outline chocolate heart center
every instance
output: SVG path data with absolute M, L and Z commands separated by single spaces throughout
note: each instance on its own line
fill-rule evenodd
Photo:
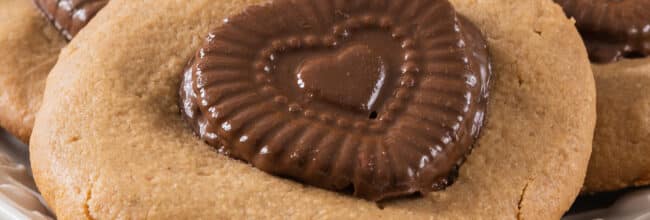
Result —
M 279 100 L 286 100 L 295 112 L 306 110 L 318 109 L 321 114 L 327 111 L 331 116 L 342 117 L 346 120 L 361 120 L 385 118 L 394 111 L 387 108 L 395 101 L 393 96 L 399 89 L 403 73 L 402 67 L 414 57 L 405 55 L 413 53 L 408 49 L 404 49 L 400 43 L 384 29 L 377 27 L 369 27 L 362 30 L 349 31 L 348 37 L 335 38 L 334 41 L 327 40 L 328 36 L 309 35 L 304 37 L 291 37 L 271 41 L 268 46 L 271 50 L 265 51 L 253 67 L 253 71 L 257 72 L 256 79 L 269 83 L 282 94 Z M 318 38 L 323 38 L 318 42 L 313 42 Z M 403 56 L 407 56 L 409 60 L 405 61 Z
M 380 93 L 385 81 L 387 68 L 381 57 L 374 54 L 372 50 L 367 46 L 363 45 L 354 45 L 340 51 L 340 52 L 331 56 L 315 57 L 304 62 L 297 70 L 297 78 L 298 86 L 308 92 L 329 102 L 346 106 L 365 111 L 372 111 L 375 103 Z

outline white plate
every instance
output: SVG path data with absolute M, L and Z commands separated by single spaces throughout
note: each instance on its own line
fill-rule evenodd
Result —
M 36 189 L 29 167 L 28 156 L 28 150 L 26 146 L 4 132 L 0 129 L 0 219 L 7 219 L 26 220 L 33 219 L 37 220 L 42 219 L 52 219 L 50 213 Z

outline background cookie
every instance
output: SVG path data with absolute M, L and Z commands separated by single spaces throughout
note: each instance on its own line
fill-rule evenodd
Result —
M 632 186 L 650 185 L 650 160 L 647 156 L 650 151 L 650 98 L 650 61 L 647 57 L 650 53 L 650 37 L 650 14 L 644 12 L 650 9 L 650 1 L 622 1 L 554 0 L 564 8 L 566 15 L 573 18 L 587 48 L 595 75 L 598 97 L 598 119 L 594 143 L 594 150 L 585 184 L 585 191 L 590 192 L 610 191 Z
M 597 126 L 595 135 L 593 152 L 585 184 L 585 190 L 591 192 L 607 191 L 620 189 L 631 186 L 638 186 L 650 184 L 650 127 L 650 59 L 626 59 L 612 64 L 594 64 L 593 69 L 597 84 L 598 110 Z
M 571 22 L 563 16 L 561 9 L 549 0 L 452 1 L 459 11 L 477 24 L 485 34 L 491 50 L 495 78 L 487 125 L 474 151 L 461 169 L 457 182 L 446 190 L 424 196 L 376 204 L 271 176 L 240 162 L 220 155 L 193 135 L 179 114 L 177 90 L 185 64 L 203 41 L 209 30 L 221 24 L 224 18 L 262 1 L 219 1 L 199 0 L 183 3 L 174 0 L 150 1 L 114 0 L 87 28 L 63 53 L 49 80 L 44 105 L 38 115 L 31 146 L 34 173 L 39 187 L 60 218 L 153 218 L 261 218 L 278 217 L 302 219 L 309 218 L 434 218 L 441 219 L 558 219 L 569 206 L 579 191 L 586 171 L 595 121 L 595 93 L 593 79 L 585 50 Z
M 28 140 L 33 125 L 34 115 L 40 105 L 47 75 L 56 62 L 60 49 L 65 46 L 66 42 L 52 24 L 40 14 L 31 0 L 2 0 L 0 4 L 0 39 L 0 74 L 0 125 L 24 141 Z

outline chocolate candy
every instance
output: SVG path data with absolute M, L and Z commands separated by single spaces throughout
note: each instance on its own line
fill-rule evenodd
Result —
M 96 14 L 100 10 L 108 3 L 108 0 L 35 0 L 35 2 L 38 7 L 43 13 L 59 30 L 67 40 L 71 40 Z
M 222 153 L 247 162 L 266 172 L 327 189 L 352 192 L 356 196 L 375 201 L 397 196 L 442 190 L 452 182 L 459 167 L 479 135 L 485 115 L 490 75 L 490 66 L 486 43 L 478 29 L 455 11 L 447 0 L 395 0 L 387 1 L 365 0 L 350 1 L 330 0 L 277 0 L 272 3 L 250 7 L 241 13 L 225 20 L 223 25 L 210 33 L 205 44 L 198 51 L 185 70 L 180 90 L 180 105 L 184 116 L 198 136 Z
M 563 7 L 568 16 L 575 18 L 577 27 L 582 35 L 587 47 L 590 58 L 593 62 L 600 63 L 604 63 L 616 61 L 622 58 L 630 58 L 645 57 L 650 54 L 650 1 L 646 0 L 554 0 Z

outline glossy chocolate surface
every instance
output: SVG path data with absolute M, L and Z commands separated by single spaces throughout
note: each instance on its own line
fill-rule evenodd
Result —
M 352 192 L 356 196 L 375 201 L 392 197 L 440 190 L 451 184 L 459 167 L 471 149 L 483 125 L 491 71 L 486 43 L 479 30 L 465 18 L 457 14 L 449 2 L 440 0 L 340 1 L 277 0 L 272 3 L 249 7 L 243 12 L 225 20 L 223 25 L 210 33 L 205 44 L 198 51 L 185 70 L 180 90 L 180 105 L 184 116 L 198 136 L 224 154 L 245 161 L 266 172 L 327 189 Z
M 108 3 L 108 0 L 34 0 L 37 6 L 43 13 L 59 30 L 67 40 L 71 40 L 96 14 L 100 10 Z
M 630 58 L 647 57 L 650 53 L 650 1 L 646 0 L 554 0 L 563 7 L 568 16 L 575 18 L 577 26 L 584 40 L 588 50 L 590 58 L 593 62 L 600 63 L 605 63 L 617 61 L 623 58 Z

